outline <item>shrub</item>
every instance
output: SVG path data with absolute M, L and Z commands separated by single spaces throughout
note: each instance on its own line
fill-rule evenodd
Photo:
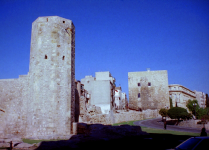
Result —
M 162 117 L 166 117 L 167 116 L 167 112 L 168 110 L 164 108 L 161 108 L 159 112 L 159 113 Z
M 191 118 L 191 116 L 187 111 L 185 108 L 178 107 L 174 107 L 170 109 L 169 109 L 167 113 L 170 118 L 173 119 L 178 119 L 179 122 L 180 118 L 186 120 L 187 118 Z
M 193 115 L 195 115 L 195 111 L 197 112 L 199 109 L 200 108 L 197 100 L 190 100 L 190 98 L 187 102 L 187 103 L 186 107 L 190 110 L 188 111 L 191 111 Z M 195 110 L 193 105 L 194 104 L 196 104 Z

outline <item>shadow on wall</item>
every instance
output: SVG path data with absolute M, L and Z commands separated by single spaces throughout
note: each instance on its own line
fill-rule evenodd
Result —
M 78 122 L 79 121 L 80 109 L 79 100 L 80 102 L 78 90 L 76 88 L 75 90 L 75 122 Z

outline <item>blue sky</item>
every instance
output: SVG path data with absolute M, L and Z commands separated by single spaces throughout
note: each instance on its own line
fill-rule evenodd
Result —
M 145 71 L 149 67 L 151 71 L 158 70 L 167 70 L 169 84 L 180 84 L 190 89 L 209 93 L 209 0 L 47 0 L 0 0 L 0 79 L 18 78 L 19 75 L 27 74 L 29 70 L 30 46 L 32 22 L 40 16 L 59 16 L 73 21 L 76 31 L 75 40 L 76 47 L 75 74 L 77 81 L 83 78 L 87 75 L 91 75 L 95 76 L 95 72 L 102 71 L 110 71 L 113 77 L 115 77 L 117 86 L 121 85 L 124 92 L 128 93 L 128 72 Z

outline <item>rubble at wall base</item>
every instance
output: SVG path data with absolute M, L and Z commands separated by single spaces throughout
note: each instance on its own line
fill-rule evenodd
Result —
M 79 122 L 87 123 L 92 124 L 98 123 L 106 125 L 111 124 L 117 123 L 130 121 L 137 120 L 141 120 L 150 118 L 154 118 L 159 117 L 158 111 L 157 109 L 155 110 L 146 110 L 141 112 L 139 111 L 130 110 L 128 111 L 123 110 L 119 110 L 111 116 L 111 114 L 100 114 L 88 115 L 90 114 L 80 115 L 79 118 Z

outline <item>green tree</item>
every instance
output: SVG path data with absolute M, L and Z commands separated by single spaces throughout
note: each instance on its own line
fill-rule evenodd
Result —
M 173 98 L 169 97 L 170 104 L 170 108 L 173 108 L 173 104 L 172 99 Z
M 190 100 L 190 98 L 187 102 L 187 103 L 186 107 L 190 110 L 188 111 L 191 111 L 193 115 L 195 115 L 195 111 L 197 113 L 197 111 L 198 111 L 200 107 L 197 100 Z M 196 104 L 195 108 L 194 106 L 193 103 L 194 104 Z M 198 115 L 196 114 L 196 116 Z
M 193 118 L 193 115 L 190 113 L 188 113 L 188 115 L 186 117 L 187 121 L 188 120 Z
M 209 115 L 209 107 L 205 107 L 207 108 L 204 108 L 206 112 L 207 115 Z
M 207 114 L 207 109 L 199 108 L 199 109 L 195 111 L 197 111 L 196 114 L 197 119 L 201 119 L 201 117 Z
M 189 117 L 189 114 L 185 108 L 177 107 L 172 107 L 174 108 L 170 108 L 167 112 L 168 116 L 172 119 L 177 119 L 178 120 L 177 125 L 178 125 L 180 118 L 185 120 L 186 119 Z
M 167 111 L 169 110 L 165 108 L 161 108 L 159 112 L 159 113 L 162 117 L 162 121 L 164 116 L 165 118 L 167 115 Z

